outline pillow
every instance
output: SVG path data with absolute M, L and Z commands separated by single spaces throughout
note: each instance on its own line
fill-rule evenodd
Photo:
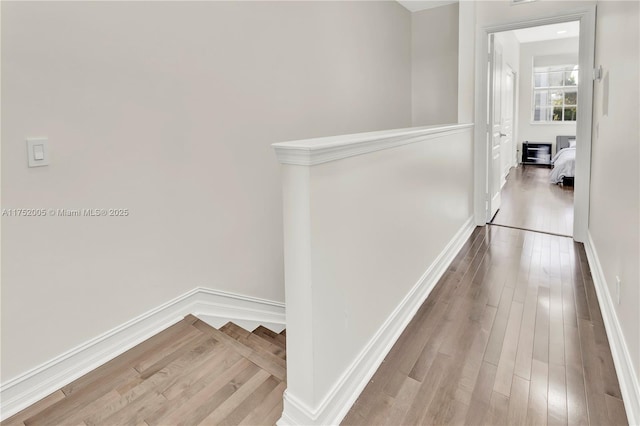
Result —
M 576 139 L 569 139 L 569 148 L 575 148 L 576 146 Z

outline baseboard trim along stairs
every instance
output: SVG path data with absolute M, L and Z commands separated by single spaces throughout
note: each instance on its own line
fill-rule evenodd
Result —
M 316 409 L 310 407 L 290 394 L 285 390 L 283 415 L 278 422 L 278 426 L 291 425 L 339 425 L 367 384 L 380 366 L 383 360 L 454 259 L 475 228 L 473 216 L 465 222 L 438 256 L 374 335 Z
M 587 238 L 585 244 L 585 249 L 593 280 L 595 289 L 612 355 L 628 420 L 630 425 L 640 425 L 640 386 L 624 336 L 616 314 L 615 307 L 591 234 L 587 231 Z
M 4 420 L 135 346 L 181 320 L 188 314 L 193 314 L 208 324 L 217 328 L 231 320 L 248 329 L 264 326 L 278 333 L 285 328 L 285 308 L 283 303 L 204 288 L 196 288 L 54 358 L 27 372 L 0 385 L 0 420 Z

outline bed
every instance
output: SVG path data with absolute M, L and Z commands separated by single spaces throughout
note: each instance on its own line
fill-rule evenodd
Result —
M 575 136 L 557 136 L 556 141 L 556 153 L 551 162 L 552 162 L 553 168 L 550 175 L 550 181 L 554 184 L 573 185 L 575 173 L 575 163 L 576 141 Z

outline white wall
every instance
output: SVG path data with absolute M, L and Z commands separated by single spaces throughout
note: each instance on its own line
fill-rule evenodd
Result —
M 463 1 L 458 3 L 459 11 L 459 15 L 458 26 L 459 30 L 458 41 L 458 123 L 467 123 L 474 122 L 475 80 L 475 26 L 476 22 L 475 11 L 475 2 L 469 1 Z
M 316 145 L 321 153 L 329 150 L 332 161 L 310 166 L 309 162 L 285 163 L 283 175 L 285 226 L 285 265 L 287 308 L 287 335 L 290 340 L 287 349 L 288 388 L 285 400 L 284 424 L 336 424 L 341 410 L 349 408 L 381 361 L 410 318 L 411 308 L 417 309 L 439 277 L 436 271 L 443 272 L 455 253 L 456 236 L 468 229 L 473 212 L 473 146 L 471 125 L 436 134 L 420 133 L 421 128 L 411 129 L 411 133 L 382 132 L 377 139 L 371 138 L 372 152 L 344 158 L 338 155 L 343 151 L 362 153 L 370 145 L 356 134 L 329 140 L 302 141 L 286 144 L 294 155 Z M 410 141 L 400 146 L 381 150 L 377 144 L 381 141 Z M 355 151 L 348 151 L 350 141 Z M 279 158 L 289 158 L 286 151 Z
M 532 74 L 535 57 L 545 57 L 545 64 L 554 65 L 578 64 L 579 37 L 524 43 L 520 44 L 520 63 L 521 77 L 519 83 L 520 92 L 519 105 L 519 113 L 518 150 L 520 154 L 523 141 L 552 143 L 552 153 L 555 153 L 556 135 L 576 135 L 576 122 L 546 123 L 532 123 Z M 521 162 L 521 153 L 517 158 Z M 578 109 L 580 106 L 580 100 L 578 100 Z
M 596 49 L 596 66 L 602 65 L 605 79 L 595 82 L 594 93 L 593 136 L 589 229 L 615 309 L 637 377 L 637 383 L 640 379 L 640 311 L 638 307 L 640 303 L 640 175 L 638 165 L 640 157 L 640 81 L 639 34 L 640 8 L 638 2 L 608 1 L 598 3 Z M 616 302 L 616 275 L 621 278 L 620 304 Z
M 452 123 L 456 123 L 458 119 L 458 30 L 459 8 L 457 3 L 412 13 L 412 69 L 413 115 L 412 126 L 418 126 Z
M 269 145 L 274 141 L 409 126 L 411 122 L 411 33 L 409 12 L 395 2 L 130 2 L 2 3 L 2 208 L 129 208 L 129 218 L 2 218 L 2 380 L 11 378 L 198 285 L 280 301 L 283 297 L 282 203 L 279 166 Z M 50 167 L 27 169 L 25 137 L 48 135 L 53 153 Z
M 471 175 L 472 147 L 469 135 L 455 135 L 315 166 L 311 170 L 312 229 L 311 238 L 316 249 L 312 257 L 313 280 L 319 293 L 313 310 L 320 315 L 316 319 L 316 333 L 322 333 L 320 344 L 316 346 L 317 375 L 319 395 L 326 391 L 338 377 L 334 365 L 349 365 L 402 299 L 417 282 L 455 234 L 472 214 L 472 179 Z

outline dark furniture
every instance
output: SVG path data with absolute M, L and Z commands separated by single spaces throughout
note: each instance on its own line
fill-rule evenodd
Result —
M 522 158 L 522 165 L 540 165 L 551 166 L 552 152 L 552 143 L 533 142 L 523 141 Z
M 576 135 L 569 136 L 556 136 L 556 153 L 562 149 L 571 147 L 571 141 L 575 147 Z M 563 176 L 562 186 L 574 186 L 574 176 Z

